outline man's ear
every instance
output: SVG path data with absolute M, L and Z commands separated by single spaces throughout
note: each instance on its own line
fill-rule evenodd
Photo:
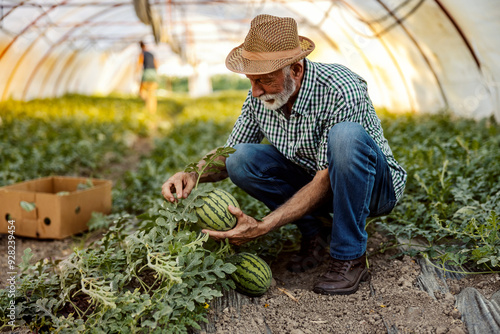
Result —
M 290 70 L 291 68 L 291 75 L 296 78 L 300 78 L 302 76 L 304 68 L 303 67 L 302 63 L 300 61 L 291 65 Z

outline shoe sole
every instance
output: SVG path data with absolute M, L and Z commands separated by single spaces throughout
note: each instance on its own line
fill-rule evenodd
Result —
M 312 291 L 318 294 L 329 295 L 349 295 L 355 293 L 358 289 L 361 282 L 365 282 L 370 280 L 371 276 L 369 272 L 368 271 L 363 274 L 359 280 L 352 287 L 344 289 L 326 290 L 322 288 L 319 288 L 315 287 Z

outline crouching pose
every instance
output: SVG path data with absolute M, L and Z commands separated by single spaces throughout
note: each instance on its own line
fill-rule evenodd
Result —
M 298 35 L 296 20 L 268 15 L 259 15 L 253 19 L 244 43 L 231 51 L 226 60 L 226 65 L 231 71 L 244 74 L 251 81 L 251 89 L 243 105 L 241 113 L 226 143 L 237 150 L 225 160 L 225 166 L 217 173 L 202 176 L 202 181 L 217 181 L 229 176 L 232 182 L 269 207 L 272 212 L 260 221 L 231 206 L 230 211 L 238 218 L 235 229 L 224 232 L 203 230 L 213 238 L 220 240 L 227 238 L 234 244 L 242 244 L 289 223 L 295 223 L 302 234 L 301 251 L 290 257 L 287 268 L 292 271 L 302 271 L 315 267 L 324 261 L 329 261 L 328 269 L 314 285 L 314 292 L 324 294 L 348 294 L 356 292 L 361 282 L 369 278 L 366 261 L 367 234 L 365 230 L 366 217 L 388 214 L 402 196 L 407 174 L 394 158 L 367 92 L 367 86 L 364 80 L 343 65 L 312 62 L 306 58 L 316 47 L 311 40 Z M 163 183 L 162 194 L 168 201 L 175 201 L 174 194 L 185 199 L 195 186 L 196 174 L 179 172 Z M 265 137 L 270 144 L 260 144 Z M 324 224 L 326 217 L 332 224 Z

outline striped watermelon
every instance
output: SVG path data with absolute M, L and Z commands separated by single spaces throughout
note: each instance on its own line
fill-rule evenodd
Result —
M 263 295 L 269 288 L 271 284 L 272 274 L 270 267 L 263 259 L 256 255 L 249 253 L 242 252 L 234 255 L 229 258 L 228 261 L 236 266 L 236 271 L 231 274 L 231 278 L 235 283 L 237 292 L 253 297 L 257 297 Z
M 207 196 L 203 197 L 204 205 L 195 209 L 199 219 L 198 224 L 203 228 L 220 231 L 226 231 L 231 229 L 235 226 L 237 221 L 236 217 L 231 214 L 228 209 L 228 206 L 231 205 L 239 208 L 239 204 L 233 196 L 224 190 L 219 189 L 215 189 Z

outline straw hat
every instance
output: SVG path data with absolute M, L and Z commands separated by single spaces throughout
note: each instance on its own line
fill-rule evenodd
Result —
M 251 22 L 251 26 L 243 44 L 233 49 L 226 58 L 226 67 L 233 72 L 253 75 L 270 73 L 285 67 L 298 61 L 304 58 L 314 50 L 315 45 L 310 39 L 298 35 L 296 22 L 293 18 L 272 16 L 267 14 L 263 14 L 255 17 Z

